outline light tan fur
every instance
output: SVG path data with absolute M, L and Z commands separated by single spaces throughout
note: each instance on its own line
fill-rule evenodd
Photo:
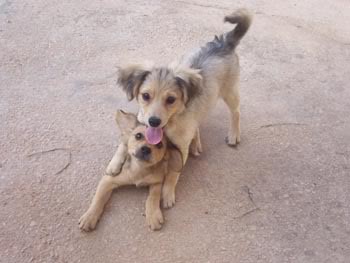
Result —
M 169 166 L 174 170 L 178 170 L 182 168 L 182 161 L 176 157 L 176 151 L 167 146 L 167 140 L 163 138 L 162 143 L 157 145 L 150 145 L 144 140 L 144 135 L 146 127 L 137 123 L 135 115 L 118 111 L 116 118 L 119 127 L 121 131 L 121 136 L 122 140 L 115 155 L 107 168 L 107 173 L 102 178 L 98 185 L 95 195 L 89 208 L 79 221 L 79 226 L 82 230 L 89 231 L 94 229 L 103 212 L 105 205 L 109 199 L 113 190 L 125 185 L 149 186 L 149 195 L 146 202 L 146 222 L 152 230 L 160 229 L 164 221 L 160 207 L 160 203 L 162 183 Z M 151 151 L 150 156 L 146 155 L 147 159 L 141 154 L 142 147 L 148 147 Z
M 228 145 L 234 146 L 240 142 L 240 105 L 239 82 L 239 61 L 235 49 L 238 44 L 249 28 L 251 21 L 251 17 L 248 11 L 244 9 L 240 9 L 229 16 L 225 17 L 225 21 L 238 25 L 233 30 L 215 39 L 204 47 L 193 52 L 166 67 L 145 67 L 139 65 L 122 68 L 119 73 L 119 83 L 127 94 L 130 101 L 135 97 L 140 106 L 138 121 L 150 126 L 149 119 L 154 116 L 162 121 L 160 125 L 164 130 L 166 135 L 181 151 L 185 164 L 190 150 L 195 155 L 199 155 L 202 150 L 199 135 L 199 125 L 216 103 L 221 96 L 230 110 L 230 125 L 226 141 Z M 180 173 L 170 170 L 165 179 L 162 192 L 163 207 L 172 207 L 175 202 L 175 189 Z M 169 97 L 175 98 L 174 103 L 168 103 Z

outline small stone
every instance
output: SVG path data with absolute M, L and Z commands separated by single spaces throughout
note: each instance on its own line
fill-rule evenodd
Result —
M 31 221 L 30 226 L 31 227 L 38 225 L 37 224 L 35 221 Z

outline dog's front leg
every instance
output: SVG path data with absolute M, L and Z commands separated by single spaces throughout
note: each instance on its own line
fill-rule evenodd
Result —
M 173 171 L 169 170 L 167 175 L 166 175 L 162 190 L 162 204 L 164 208 L 171 208 L 175 203 L 175 190 L 180 174 L 180 172 Z M 189 143 L 184 147 L 180 147 L 180 150 L 182 154 L 183 160 L 183 164 L 185 164 L 187 160 L 189 151 Z
M 121 172 L 122 168 L 123 165 L 126 159 L 127 153 L 127 147 L 126 143 L 121 142 L 117 150 L 109 164 L 106 169 L 106 174 L 109 175 L 114 176 L 118 175 Z
M 146 220 L 148 225 L 152 230 L 156 230 L 160 229 L 164 221 L 162 213 L 160 209 L 160 201 L 161 195 L 162 185 L 163 184 L 160 183 L 156 184 L 150 185 L 149 190 L 149 195 L 146 202 Z
M 91 204 L 89 208 L 84 215 L 80 218 L 79 222 L 79 226 L 81 230 L 89 231 L 93 230 L 102 214 L 105 205 L 109 199 L 113 190 L 118 187 L 123 185 L 127 185 L 132 183 L 127 175 L 122 173 L 119 177 L 112 177 L 108 175 L 104 175 L 100 181 L 93 199 Z
M 162 190 L 162 204 L 164 208 L 171 208 L 175 203 L 175 190 L 178 179 L 180 175 L 180 173 L 179 172 L 169 171 L 165 178 L 165 179 Z

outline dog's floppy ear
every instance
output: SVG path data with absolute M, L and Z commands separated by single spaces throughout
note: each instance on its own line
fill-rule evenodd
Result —
M 176 83 L 180 88 L 183 94 L 183 99 L 186 106 L 189 102 L 194 98 L 199 95 L 201 90 L 200 88 L 202 81 L 202 77 L 200 74 L 200 70 L 196 69 L 188 68 L 179 68 L 175 69 L 175 79 Z
M 167 148 L 168 154 L 168 171 L 180 172 L 182 170 L 183 166 L 183 159 L 181 151 L 174 145 L 170 143 L 170 145 L 168 145 L 168 150 Z
M 122 136 L 127 136 L 136 128 L 138 121 L 137 123 L 137 118 L 135 114 L 131 113 L 128 113 L 121 110 L 118 110 L 115 117 L 117 125 L 120 131 Z
M 137 97 L 139 90 L 140 87 L 150 72 L 150 68 L 140 65 L 132 65 L 124 68 L 120 68 L 118 72 L 118 83 L 122 88 L 127 95 L 128 100 L 130 101 Z

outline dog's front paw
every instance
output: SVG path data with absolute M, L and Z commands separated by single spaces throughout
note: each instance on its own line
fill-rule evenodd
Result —
M 159 230 L 164 222 L 163 216 L 161 210 L 159 209 L 157 209 L 155 210 L 147 212 L 146 210 L 146 221 L 151 230 Z
M 114 164 L 110 163 L 106 169 L 105 173 L 108 175 L 112 176 L 116 176 L 117 175 L 121 172 L 123 163 L 118 164 Z
M 95 212 L 91 211 L 88 210 L 79 220 L 79 228 L 84 231 L 88 231 L 87 232 L 94 230 L 95 228 L 99 218 L 99 214 Z
M 163 187 L 162 194 L 162 206 L 165 208 L 170 208 L 174 206 L 175 204 L 175 189 L 171 189 L 167 187 Z
M 228 135 L 230 136 L 225 137 L 225 141 L 228 146 L 232 147 L 236 147 L 238 143 L 239 145 L 240 141 L 240 136 L 232 135 Z

